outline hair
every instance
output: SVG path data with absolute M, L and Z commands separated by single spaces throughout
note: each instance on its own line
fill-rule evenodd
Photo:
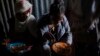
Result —
M 54 2 L 55 3 L 51 4 L 50 9 L 50 14 L 53 15 L 57 15 L 65 12 L 65 9 L 63 0 L 54 0 Z
M 64 1 L 62 0 L 54 0 L 54 3 L 60 4 L 64 4 Z

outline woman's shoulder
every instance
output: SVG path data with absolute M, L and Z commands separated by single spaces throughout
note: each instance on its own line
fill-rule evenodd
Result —
M 67 19 L 67 18 L 64 14 L 63 19 L 65 22 Z
M 28 20 L 36 20 L 35 16 L 34 15 L 30 15 L 28 18 Z

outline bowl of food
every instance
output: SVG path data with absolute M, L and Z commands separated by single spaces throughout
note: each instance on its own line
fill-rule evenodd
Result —
M 22 53 L 26 52 L 27 47 L 24 43 L 16 42 L 14 43 L 8 43 L 6 46 L 8 50 L 12 53 Z
M 54 52 L 59 55 L 69 55 L 71 52 L 71 48 L 69 44 L 64 42 L 57 42 L 53 44 L 52 47 L 51 47 Z

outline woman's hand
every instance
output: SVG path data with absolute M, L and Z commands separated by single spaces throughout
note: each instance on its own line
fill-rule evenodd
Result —
M 3 43 L 2 41 L 2 45 L 8 46 L 7 45 L 12 41 L 9 39 L 4 39 Z

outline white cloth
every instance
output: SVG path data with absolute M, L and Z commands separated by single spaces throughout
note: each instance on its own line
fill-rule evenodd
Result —
M 15 7 L 16 8 L 15 11 L 16 13 L 20 12 L 24 12 L 28 10 L 30 8 L 32 8 L 32 5 L 29 1 L 25 0 L 20 0 L 16 2 Z
M 21 22 L 16 19 L 15 22 L 15 32 L 24 32 L 26 29 L 27 27 L 29 31 L 33 36 L 36 36 L 36 31 L 37 27 L 36 29 L 37 23 L 37 22 L 34 16 L 32 15 L 31 15 L 23 22 Z

